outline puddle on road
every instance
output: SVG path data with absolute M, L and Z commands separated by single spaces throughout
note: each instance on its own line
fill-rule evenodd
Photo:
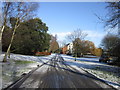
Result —
M 29 61 L 19 61 L 9 60 L 9 62 L 5 63 L 2 64 L 2 88 L 4 88 L 11 84 L 19 78 L 20 78 L 23 73 L 27 73 L 33 69 L 37 67 L 38 63 L 37 62 Z

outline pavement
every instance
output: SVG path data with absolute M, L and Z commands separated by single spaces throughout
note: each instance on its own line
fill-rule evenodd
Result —
M 86 72 L 87 71 L 81 70 L 83 69 L 78 70 L 64 63 L 64 59 L 59 55 L 58 54 L 53 57 L 46 63 L 43 62 L 43 65 L 40 66 L 36 69 L 29 73 L 29 75 L 27 75 L 23 78 L 9 87 L 10 88 L 34 88 L 32 89 L 39 88 L 59 88 L 57 89 L 62 88 L 72 88 L 76 89 L 81 88 L 100 88 L 102 90 L 106 89 L 104 88 L 109 88 L 110 90 L 114 90 L 114 88 L 113 88 L 107 84 L 103 81 L 99 79 L 91 74 Z

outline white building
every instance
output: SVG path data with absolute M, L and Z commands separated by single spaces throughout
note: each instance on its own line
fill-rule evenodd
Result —
M 73 43 L 69 43 L 67 47 L 67 50 L 70 52 L 68 53 L 73 53 Z

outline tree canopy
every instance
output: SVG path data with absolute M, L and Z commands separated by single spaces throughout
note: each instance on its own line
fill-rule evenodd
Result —
M 118 36 L 111 34 L 109 34 L 105 36 L 102 41 L 102 45 L 104 50 L 109 52 L 111 52 L 109 53 L 114 55 L 115 54 L 116 48 L 119 49 L 118 47 L 120 44 L 120 38 Z M 116 53 L 120 53 L 118 52 L 116 52 Z M 114 51 L 114 53 L 112 52 Z M 115 49 L 115 50 L 114 50 L 114 49 Z
M 26 54 L 31 54 L 29 55 L 33 54 L 38 51 L 44 51 L 48 49 L 49 48 L 50 36 L 47 32 L 48 30 L 48 28 L 45 23 L 43 23 L 41 19 L 37 18 L 33 18 L 35 19 L 31 19 L 27 21 L 22 22 L 19 27 L 16 31 L 16 32 L 13 43 L 12 44 L 11 51 L 15 53 Z M 9 42 L 9 38 L 6 38 L 5 36 L 6 34 L 10 34 L 13 30 L 13 28 L 12 28 L 8 30 L 4 30 L 8 32 L 3 34 L 5 35 L 3 35 L 4 37 L 2 38 L 6 41 L 8 40 Z M 15 18 L 11 18 L 11 25 L 12 27 L 15 21 Z M 4 52 L 6 50 L 5 48 L 9 46 L 6 46 L 5 41 L 3 44 L 3 48 Z

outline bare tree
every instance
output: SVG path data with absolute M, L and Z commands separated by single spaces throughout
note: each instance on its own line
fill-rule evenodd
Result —
M 81 51 L 83 50 L 79 47 L 81 47 L 83 43 L 82 44 L 82 40 L 84 40 L 84 38 L 88 35 L 82 31 L 83 30 L 78 29 L 74 31 L 66 37 L 66 38 L 72 42 L 73 42 L 73 50 L 76 57 L 79 55 L 77 54 L 81 54 L 79 53 L 81 49 Z
M 53 36 L 51 34 L 50 46 L 49 50 L 50 52 L 54 52 L 59 49 L 59 45 L 57 41 L 57 35 Z
M 0 51 L 2 51 L 2 35 L 5 28 L 8 23 L 10 16 L 12 13 L 14 9 L 13 7 L 13 3 L 11 2 L 5 2 L 7 3 L 3 2 L 1 5 L 1 12 L 2 10 L 1 15 L 1 19 L 0 24 L 1 22 L 0 35 Z
M 104 18 L 100 17 L 99 15 L 95 14 L 95 16 L 97 16 L 100 21 L 102 21 L 103 24 L 104 22 L 104 26 L 107 31 L 109 29 L 111 31 L 115 30 L 114 31 L 116 30 L 120 36 L 120 23 L 119 25 L 120 21 L 120 4 L 119 0 L 112 0 L 115 2 L 106 2 L 107 5 L 106 8 L 108 11 L 108 12 Z
M 105 25 L 110 28 L 114 28 L 118 26 L 119 22 L 118 20 L 120 20 L 120 2 L 108 2 L 108 6 L 106 7 L 108 10 L 109 11 L 107 17 L 108 15 Z
M 73 42 L 75 39 L 80 38 L 78 39 L 82 40 L 88 35 L 81 30 L 79 29 L 76 30 L 74 30 L 71 34 L 67 35 L 67 37 L 66 38 L 71 41 Z
M 16 19 L 16 20 L 15 24 L 13 28 L 13 32 L 10 43 L 8 47 L 7 52 L 6 51 L 3 61 L 4 62 L 8 61 L 7 60 L 7 56 L 9 52 L 10 54 L 10 50 L 15 34 L 15 33 L 17 29 L 20 25 L 21 21 L 22 23 L 23 21 L 28 19 L 32 16 L 33 16 L 35 10 L 36 12 L 37 6 L 37 4 L 35 3 L 21 2 L 14 2 L 14 7 L 15 5 L 16 9 L 15 8 L 13 12 L 14 12 L 13 16 L 12 14 L 11 17 L 15 17 Z

